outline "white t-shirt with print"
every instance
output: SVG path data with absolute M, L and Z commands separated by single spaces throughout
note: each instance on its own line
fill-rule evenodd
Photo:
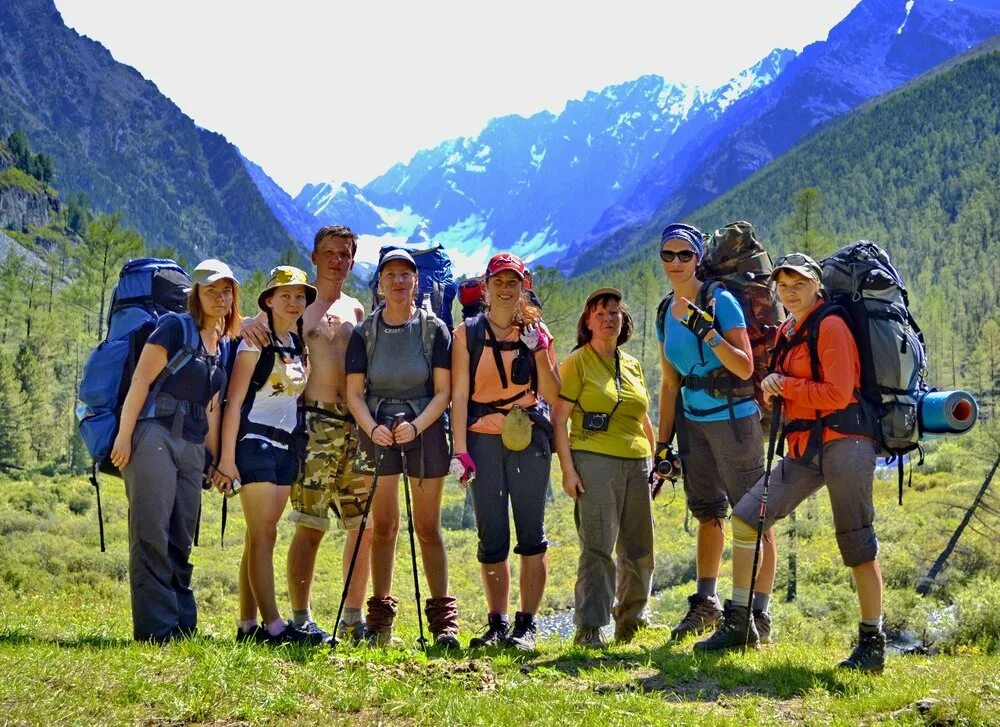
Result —
M 291 432 L 295 429 L 297 422 L 297 405 L 298 399 L 306 387 L 307 379 L 306 368 L 300 356 L 284 357 L 280 355 L 275 357 L 274 365 L 270 375 L 262 387 L 256 393 L 252 407 L 247 417 L 250 422 Z M 259 353 L 261 349 L 244 340 L 240 342 L 236 353 L 247 351 Z M 263 439 L 277 447 L 287 449 L 287 446 L 260 435 L 248 433 L 243 438 Z M 288 340 L 280 343 L 288 348 L 292 349 L 292 340 L 290 334 Z

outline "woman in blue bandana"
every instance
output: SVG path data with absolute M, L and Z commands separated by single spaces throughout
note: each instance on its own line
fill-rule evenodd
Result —
M 675 223 L 663 229 L 659 251 L 663 270 L 671 286 L 662 327 L 657 327 L 662 375 L 655 463 L 678 462 L 669 442 L 677 431 L 687 506 L 698 521 L 696 556 L 697 592 L 689 597 L 689 610 L 671 632 L 674 640 L 714 629 L 724 614 L 715 590 L 725 541 L 723 522 L 732 506 L 754 485 L 764 472 L 760 413 L 752 393 L 753 358 L 744 315 L 735 298 L 720 285 L 709 285 L 697 275 L 704 252 L 703 234 L 693 226 Z M 774 577 L 775 549 L 773 533 L 768 533 L 754 600 L 754 617 L 763 642 L 771 630 L 767 607 Z M 728 602 L 726 608 L 739 607 Z

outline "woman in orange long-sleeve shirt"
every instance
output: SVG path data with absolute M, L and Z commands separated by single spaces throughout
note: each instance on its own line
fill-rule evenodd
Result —
M 790 453 L 771 470 L 764 528 L 791 513 L 802 501 L 825 484 L 831 500 L 837 540 L 844 564 L 852 569 L 860 606 L 859 642 L 853 653 L 839 666 L 881 673 L 884 663 L 885 636 L 881 626 L 882 580 L 878 560 L 878 543 L 873 526 L 872 486 L 876 455 L 873 424 L 856 395 L 860 387 L 861 367 L 858 349 L 847 323 L 837 315 L 826 315 L 830 310 L 821 296 L 821 267 L 806 255 L 797 253 L 777 259 L 772 278 L 779 298 L 790 314 L 777 333 L 775 371 L 762 382 L 766 398 L 782 397 L 784 408 L 784 432 Z M 723 624 L 712 637 L 695 645 L 695 650 L 708 651 L 742 647 L 746 644 L 747 617 L 747 604 L 756 542 L 756 527 L 763 490 L 763 479 L 733 508 L 733 596 Z M 757 646 L 752 619 L 749 646 Z

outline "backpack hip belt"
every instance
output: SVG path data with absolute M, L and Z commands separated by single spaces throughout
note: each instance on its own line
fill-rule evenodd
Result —
M 754 385 L 752 379 L 740 379 L 724 368 L 715 369 L 704 376 L 689 375 L 681 377 L 681 385 L 690 389 L 704 391 L 715 398 L 724 398 L 739 397 L 752 399 L 754 395 Z
M 167 392 L 160 392 L 144 409 L 137 420 L 159 419 L 171 416 L 171 422 L 170 431 L 173 438 L 181 438 L 183 434 L 183 425 L 185 416 L 197 421 L 203 421 L 207 419 L 206 407 L 198 403 L 180 399 Z
M 855 402 L 842 409 L 823 416 L 819 416 L 812 419 L 793 419 L 785 422 L 779 439 L 779 452 L 783 452 L 786 435 L 793 432 L 810 432 L 808 442 L 801 457 L 802 461 L 809 462 L 821 453 L 823 445 L 823 430 L 827 428 L 845 435 L 857 435 L 875 439 L 875 420 L 867 407 Z

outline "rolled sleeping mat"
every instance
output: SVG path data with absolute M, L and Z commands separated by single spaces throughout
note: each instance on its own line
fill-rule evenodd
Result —
M 978 404 L 973 396 L 965 391 L 931 391 L 920 400 L 918 411 L 921 431 L 930 434 L 961 434 L 970 430 L 974 425 L 978 417 Z

